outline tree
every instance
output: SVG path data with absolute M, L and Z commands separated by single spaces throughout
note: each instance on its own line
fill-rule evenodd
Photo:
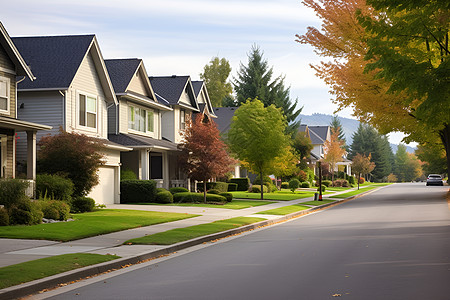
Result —
M 342 147 L 344 142 L 339 139 L 339 135 L 340 131 L 332 129 L 331 131 L 331 135 L 330 140 L 326 140 L 324 144 L 325 152 L 324 161 L 330 164 L 331 171 L 332 177 L 332 181 L 334 181 L 334 173 L 335 167 L 337 162 L 342 161 L 343 156 L 346 152 L 345 149 Z
M 284 177 L 292 175 L 298 171 L 297 165 L 298 159 L 297 155 L 294 153 L 295 151 L 290 145 L 286 145 L 282 150 L 280 154 L 275 159 L 271 168 L 273 174 L 277 177 Z
M 198 114 L 194 121 L 188 120 L 186 128 L 183 133 L 183 140 L 179 145 L 180 152 L 179 157 L 180 167 L 184 170 L 189 177 L 195 180 L 203 181 L 204 189 L 204 201 L 206 204 L 206 182 L 210 179 L 224 175 L 231 170 L 235 161 L 229 157 L 225 143 L 220 138 L 220 133 L 215 124 L 210 118 L 205 118 L 203 114 Z
M 231 71 L 231 67 L 228 60 L 224 58 L 219 59 L 219 57 L 213 57 L 209 63 L 210 64 L 205 65 L 203 73 L 200 74 L 200 78 L 205 82 L 211 102 L 213 107 L 218 107 L 222 106 L 224 98 L 231 96 L 232 92 L 232 87 L 231 83 L 227 81 Z
M 280 109 L 272 105 L 265 107 L 261 101 L 256 100 L 248 100 L 237 109 L 234 115 L 227 137 L 230 148 L 237 158 L 246 164 L 251 171 L 257 174 L 262 178 L 269 173 L 272 169 L 277 157 L 282 155 L 286 147 L 289 143 L 289 138 L 285 135 L 286 121 Z M 263 191 L 261 188 L 261 199 L 263 199 Z
M 358 191 L 359 189 L 359 178 L 363 175 L 370 173 L 375 167 L 375 163 L 371 161 L 371 155 L 369 154 L 368 156 L 358 153 L 353 157 L 352 164 L 352 171 L 359 176 L 357 176 L 358 186 Z
M 421 167 L 417 159 L 414 154 L 409 154 L 406 150 L 406 145 L 400 144 L 397 149 L 395 156 L 395 162 L 394 175 L 397 177 L 398 181 L 405 182 L 409 182 L 414 180 L 420 176 L 422 172 L 421 171 Z
M 89 137 L 83 134 L 71 133 L 61 130 L 58 135 L 42 137 L 38 144 L 40 147 L 38 154 L 37 166 L 40 173 L 56 174 L 66 176 L 74 183 L 74 191 L 73 196 L 85 196 L 91 191 L 93 187 L 97 185 L 99 181 L 99 177 L 97 173 L 98 168 L 104 164 L 103 156 L 100 152 L 103 147 L 103 143 L 97 139 Z
M 290 88 L 286 88 L 284 82 L 284 77 L 280 76 L 272 80 L 273 72 L 273 68 L 268 66 L 268 61 L 263 58 L 263 53 L 258 46 L 254 45 L 248 55 L 248 65 L 244 66 L 241 62 L 239 71 L 233 83 L 237 98 L 238 106 L 250 99 L 259 99 L 266 107 L 272 104 L 281 109 L 289 125 L 285 131 L 292 135 L 297 132 L 300 122 L 296 119 L 301 112 L 302 108 L 297 109 L 298 98 L 292 103 L 290 96 Z
M 450 162 L 448 149 L 450 130 L 449 72 L 448 37 L 449 23 L 447 2 L 436 0 L 418 0 L 410 1 L 390 0 L 350 1 L 304 0 L 303 4 L 315 10 L 316 14 L 323 20 L 322 31 L 309 26 L 306 34 L 297 36 L 297 42 L 313 45 L 319 55 L 330 57 L 334 60 L 313 67 L 317 75 L 331 86 L 335 99 L 340 108 L 354 106 L 354 115 L 361 120 L 372 124 L 382 133 L 400 131 L 408 134 L 407 141 L 415 140 L 422 143 L 428 142 L 438 136 L 447 152 L 447 168 Z
M 345 135 L 342 128 L 343 128 L 338 116 L 334 114 L 330 123 L 331 130 L 337 131 L 339 132 L 338 137 L 339 141 L 341 141 L 343 145 L 343 149 L 344 148 L 347 150 L 345 146 L 346 141 L 345 136 Z
M 309 157 L 310 153 L 313 148 L 310 138 L 307 137 L 305 132 L 302 132 L 298 131 L 294 137 L 292 141 L 292 146 L 297 155 L 298 159 L 300 162 L 300 167 L 302 168 L 307 167 L 305 162 L 308 157 Z
M 417 149 L 415 152 L 416 156 L 424 163 L 422 167 L 423 171 L 427 174 L 432 174 L 430 173 L 438 174 L 442 174 L 446 173 L 446 161 L 445 150 L 440 143 L 427 143 L 418 145 Z

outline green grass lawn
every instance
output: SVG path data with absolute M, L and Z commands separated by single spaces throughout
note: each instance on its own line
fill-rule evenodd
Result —
M 298 204 L 294 205 L 286 206 L 274 209 L 258 212 L 257 214 L 279 215 L 285 215 L 299 211 L 309 209 L 310 207 Z
M 69 241 L 133 228 L 169 222 L 194 217 L 199 215 L 177 213 L 155 212 L 132 210 L 110 209 L 105 209 L 92 212 L 72 215 L 75 221 L 43 224 L 28 226 L 21 225 L 13 226 L 0 226 L 0 238 L 7 238 L 38 239 L 61 241 Z
M 123 244 L 139 244 L 162 245 L 169 245 L 188 240 L 202 236 L 224 231 L 235 228 L 254 223 L 265 220 L 264 218 L 246 217 L 238 217 L 229 219 L 217 221 L 211 223 L 196 225 L 188 227 L 174 229 L 134 239 L 128 240 Z
M 258 201 L 238 200 L 234 200 L 231 202 L 229 202 L 222 205 L 214 204 L 192 203 L 172 203 L 168 204 L 148 203 L 137 203 L 135 204 L 142 205 L 154 205 L 173 206 L 196 207 L 216 208 L 233 209 L 241 209 L 259 206 L 275 203 L 276 202 L 264 201 Z
M 362 188 L 359 189 L 361 190 L 355 190 L 350 192 L 337 195 L 331 196 L 329 197 L 332 198 L 345 198 L 360 194 L 361 193 L 366 192 L 373 189 L 380 187 L 375 185 L 373 186 L 369 186 Z
M 327 187 L 326 190 L 329 191 L 343 191 L 351 189 L 351 187 Z
M 311 201 L 299 203 L 302 205 L 308 205 L 317 206 L 325 204 L 336 201 L 334 200 L 325 200 L 325 199 L 321 201 Z
M 71 270 L 120 258 L 119 256 L 111 255 L 106 255 L 83 253 L 76 253 L 74 254 L 66 254 L 44 258 L 4 267 L 0 268 L 0 289 L 43 278 Z
M 314 192 L 309 192 L 297 191 L 294 193 L 290 192 L 280 191 L 281 192 L 269 193 L 264 193 L 264 200 L 268 200 L 287 201 L 304 198 L 310 197 L 314 197 Z M 238 191 L 236 192 L 230 192 L 233 194 L 233 198 L 244 199 L 253 199 L 257 200 L 260 199 L 260 193 L 253 193 L 242 191 Z

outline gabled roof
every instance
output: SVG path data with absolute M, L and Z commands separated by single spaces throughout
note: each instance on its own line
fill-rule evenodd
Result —
M 160 76 L 156 77 L 150 76 L 149 78 L 153 89 L 157 97 L 163 99 L 169 103 L 169 105 L 180 105 L 180 99 L 186 88 L 191 99 L 191 105 L 194 109 L 199 110 L 195 95 L 190 76 L 179 76 L 173 75 L 171 76 Z
M 132 58 L 130 59 L 105 59 L 105 63 L 115 91 L 117 95 L 117 93 L 124 93 L 129 85 L 133 77 L 136 73 L 142 61 L 142 59 Z
M 14 63 L 16 75 L 27 76 L 30 81 L 33 81 L 35 78 L 31 70 L 27 65 L 24 59 L 10 37 L 2 23 L 0 21 L 0 44 L 6 52 L 13 63 Z
M 231 123 L 235 112 L 238 108 L 239 107 L 216 107 L 215 109 L 214 107 L 214 112 L 217 117 L 217 119 L 215 119 L 215 123 L 216 123 L 218 128 L 221 133 L 227 133 L 230 128 Z
M 312 144 L 324 144 L 327 139 L 328 139 L 329 127 L 330 126 L 308 126 L 310 134 L 310 136 Z
M 71 85 L 78 70 L 83 60 L 92 49 L 92 55 L 106 98 L 110 102 L 117 103 L 114 91 L 95 35 L 69 35 L 67 36 L 46 36 L 24 37 L 17 37 L 11 38 L 29 65 L 31 69 L 37 78 L 35 81 L 25 80 L 18 85 L 18 90 L 67 90 Z
M 216 118 L 216 116 L 210 100 L 209 95 L 207 91 L 206 85 L 204 81 L 192 81 L 192 83 L 194 90 L 195 95 L 197 99 L 202 91 L 206 100 L 206 105 L 198 102 L 199 108 L 201 112 L 205 112 L 205 107 L 207 108 L 207 112 L 212 116 L 210 117 Z
M 155 148 L 165 150 L 170 150 L 174 151 L 178 150 L 177 144 L 169 141 L 164 140 L 160 140 L 148 137 L 121 133 L 119 134 L 109 134 L 107 139 L 113 142 L 127 147 L 136 148 Z

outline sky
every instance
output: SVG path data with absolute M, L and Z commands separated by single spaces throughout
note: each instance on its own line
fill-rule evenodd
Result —
M 300 0 L 188 0 L 58 0 L 16 0 L 3 3 L 0 13 L 0 20 L 11 36 L 67 35 L 74 34 L 96 34 L 104 58 L 142 58 L 149 76 L 178 75 L 190 75 L 193 80 L 198 80 L 204 66 L 215 56 L 226 58 L 232 66 L 231 80 L 237 73 L 241 63 L 247 65 L 247 55 L 253 45 L 259 46 L 276 76 L 285 75 L 285 84 L 291 87 L 291 98 L 298 98 L 299 105 L 304 107 L 302 113 L 308 115 L 315 113 L 333 114 L 338 107 L 332 103 L 328 87 L 316 76 L 310 66 L 324 60 L 314 54 L 312 47 L 295 42 L 295 35 L 305 33 L 308 26 L 320 27 L 320 22 L 312 10 L 302 5 Z M 402 134 L 390 134 L 390 142 L 398 144 L 402 138 Z M 348 108 L 338 113 L 339 116 L 352 118 L 352 110 Z

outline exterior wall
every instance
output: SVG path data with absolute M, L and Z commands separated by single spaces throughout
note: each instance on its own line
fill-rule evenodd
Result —
M 73 131 L 90 136 L 101 138 L 107 138 L 107 105 L 104 92 L 93 60 L 91 51 L 83 60 L 78 71 L 75 76 L 71 86 L 67 93 L 66 128 L 67 131 Z M 93 129 L 79 125 L 78 109 L 79 109 L 78 93 L 85 93 L 89 95 L 97 97 L 97 128 Z
M 16 88 L 15 67 L 14 63 L 10 59 L 3 47 L 0 44 L 0 77 L 4 77 L 9 79 L 10 84 L 9 97 L 9 113 L 0 112 L 0 116 L 4 116 L 12 118 L 16 118 Z
M 14 144 L 15 131 L 10 129 L 4 129 L 0 128 L 1 150 L 1 155 L 0 160 L 2 163 L 0 166 L 1 170 L 0 174 L 1 174 L 3 178 L 11 178 L 15 177 L 15 162 L 14 155 L 15 151 L 14 147 L 15 143 Z
M 189 105 L 191 105 L 191 102 L 188 94 L 185 89 L 185 91 L 182 94 L 180 98 L 179 102 Z
M 15 70 L 15 66 L 13 62 L 10 59 L 2 45 L 0 45 L 0 67 L 5 68 L 9 70 Z
M 128 133 L 140 135 L 153 138 L 158 139 L 160 135 L 159 132 L 160 128 L 159 127 L 159 110 L 155 110 L 155 109 L 147 106 L 135 103 L 129 100 L 123 100 L 121 97 L 119 100 L 119 106 L 118 108 L 120 113 L 119 117 L 119 132 L 126 134 Z M 149 111 L 153 111 L 154 117 L 154 132 L 142 132 L 137 130 L 129 129 L 128 126 L 128 110 L 129 105 L 135 107 L 144 109 Z
M 205 97 L 203 89 L 202 89 L 199 94 L 197 98 L 197 102 L 201 104 L 205 104 L 206 102 L 206 97 Z
M 114 106 L 116 105 L 109 107 L 107 111 L 108 123 L 108 134 L 116 134 L 116 130 L 117 116 L 119 110 L 119 106 Z
M 19 92 L 18 97 L 19 107 L 23 102 L 23 108 L 18 108 L 18 119 L 35 123 L 52 126 L 52 129 L 48 131 L 37 131 L 36 141 L 38 142 L 42 136 L 50 134 L 53 135 L 58 134 L 60 126 L 64 126 L 63 125 L 64 97 L 57 91 L 50 91 L 48 92 Z M 27 139 L 25 132 L 18 132 L 17 151 L 16 157 L 18 161 L 25 161 L 27 157 L 27 147 L 26 143 Z
M 177 108 L 173 108 L 175 109 L 172 111 L 168 111 L 162 112 L 161 123 L 161 133 L 163 138 L 165 138 L 170 141 L 174 142 L 175 140 L 175 128 L 178 128 L 176 123 L 175 125 L 175 121 L 176 119 L 175 117 Z M 179 119 L 179 115 L 178 113 L 178 117 Z
M 316 155 L 316 156 L 320 158 L 321 157 L 323 157 L 322 148 L 324 147 L 321 145 L 313 145 L 313 148 L 311 152 Z
M 149 96 L 148 93 L 148 92 L 142 77 L 140 74 L 139 70 L 138 70 L 131 80 L 129 85 L 127 91 L 131 91 L 142 95 Z

